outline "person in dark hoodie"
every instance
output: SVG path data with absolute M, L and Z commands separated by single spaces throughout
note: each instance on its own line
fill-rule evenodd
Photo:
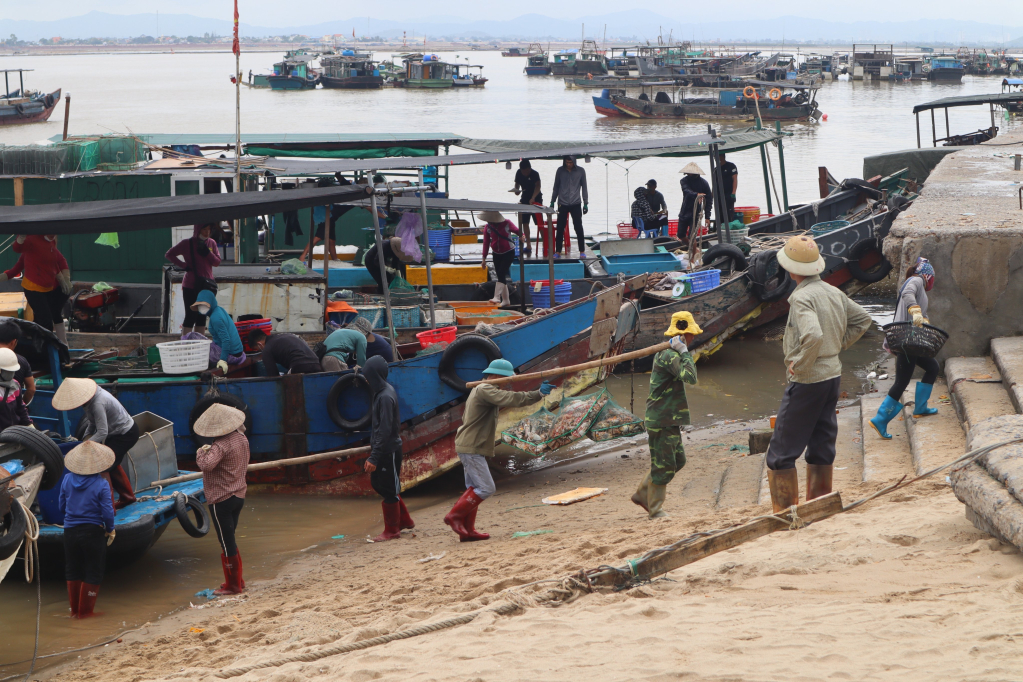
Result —
M 399 539 L 401 529 L 412 529 L 415 525 L 400 495 L 401 490 L 400 477 L 402 461 L 402 442 L 399 434 L 400 416 L 396 390 L 387 382 L 388 366 L 383 357 L 375 356 L 366 361 L 362 371 L 369 384 L 372 398 L 371 407 L 371 453 L 364 466 L 365 471 L 370 474 L 372 488 L 383 497 L 382 505 L 385 527 L 383 533 L 373 538 L 373 542 Z
M 21 385 L 15 377 L 21 367 L 18 357 L 13 351 L 7 348 L 0 348 L 0 431 L 12 425 L 32 426 L 33 424 L 28 414 L 27 408 L 21 397 Z
M 217 243 L 211 236 L 212 232 L 220 228 L 214 224 L 194 225 L 193 236 L 178 243 L 165 253 L 165 258 L 186 271 L 182 283 L 182 296 L 185 307 L 185 317 L 182 327 L 183 331 L 195 331 L 203 334 L 206 324 L 206 319 L 192 308 L 200 292 L 207 289 L 216 289 L 213 273 L 213 268 L 222 263 Z
M 86 618 L 93 615 L 99 587 L 105 572 L 106 547 L 115 539 L 115 516 L 109 484 L 101 474 L 114 464 L 115 454 L 109 447 L 94 441 L 84 441 L 68 452 L 64 459 L 64 465 L 70 473 L 62 479 L 58 501 L 60 514 L 64 517 L 63 528 L 65 574 L 72 618 Z
M 219 351 L 219 360 L 216 365 L 226 373 L 229 365 L 237 365 L 243 363 L 246 357 L 241 339 L 236 326 L 228 313 L 218 305 L 215 294 L 208 290 L 203 290 L 198 293 L 196 302 L 191 308 L 208 319 L 208 330 L 213 342 Z

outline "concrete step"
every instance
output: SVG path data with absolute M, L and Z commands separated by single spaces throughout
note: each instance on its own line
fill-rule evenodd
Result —
M 761 481 L 764 475 L 765 459 L 764 454 L 745 456 L 727 468 L 723 475 L 716 504 L 717 508 L 741 507 L 759 504 L 759 500 Z
M 882 439 L 868 422 L 875 416 L 887 393 L 882 392 L 860 396 L 860 410 L 862 438 L 862 481 L 887 481 L 899 478 L 907 474 L 914 475 L 915 469 L 903 416 L 899 415 L 888 424 L 888 432 L 894 437 L 890 440 Z
M 945 366 L 945 374 L 952 401 L 964 431 L 969 432 L 970 427 L 986 419 L 1016 413 L 1015 409 L 1003 384 L 1001 376 L 995 363 L 990 357 L 954 357 L 947 360 Z
M 991 340 L 991 356 L 1002 378 L 1002 382 L 1017 413 L 1023 413 L 1023 337 L 1004 337 Z
M 940 402 L 941 396 L 948 396 L 948 387 L 944 380 L 939 378 L 934 385 L 929 406 L 938 409 L 937 415 L 915 418 L 911 415 L 915 406 L 908 405 L 902 412 L 903 420 L 908 436 L 914 469 L 917 475 L 947 463 L 959 457 L 965 452 L 966 438 L 955 410 L 951 404 Z M 903 403 L 912 401 L 915 391 L 915 384 L 911 383 L 911 388 L 905 393 Z

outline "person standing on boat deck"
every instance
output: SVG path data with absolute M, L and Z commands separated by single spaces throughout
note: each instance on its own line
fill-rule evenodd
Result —
M 735 209 L 736 196 L 738 181 L 738 170 L 734 163 L 726 161 L 725 154 L 719 151 L 719 158 L 721 165 L 721 174 L 724 186 L 724 192 L 728 223 L 736 219 Z
M 22 336 L 21 329 L 17 323 L 11 321 L 7 322 L 0 322 L 0 348 L 5 348 L 14 351 L 20 367 L 14 376 L 21 388 L 21 395 L 23 403 L 27 406 L 32 402 L 36 388 L 35 379 L 28 361 L 21 355 L 16 353 L 16 347 Z
M 366 351 L 369 341 L 373 339 L 372 324 L 365 317 L 356 317 L 346 328 L 335 330 L 324 341 L 326 351 L 321 361 L 321 370 L 331 372 L 342 371 L 354 366 L 365 367 L 367 362 L 367 355 Z
M 683 201 L 679 215 L 678 238 L 688 245 L 692 237 L 691 230 L 698 222 L 698 216 L 693 215 L 698 197 L 703 196 L 703 208 L 705 220 L 709 221 L 711 216 L 711 201 L 712 191 L 710 186 L 704 178 L 702 169 L 695 162 L 690 162 L 679 172 L 685 175 L 679 182 L 683 193 Z
M 280 376 L 281 372 L 279 366 L 293 374 L 317 373 L 322 371 L 320 361 L 316 354 L 305 341 L 296 335 L 288 333 L 275 333 L 268 336 L 263 330 L 255 329 L 248 334 L 249 347 L 262 354 L 262 360 L 266 375 L 272 377 Z
M 131 483 L 121 464 L 125 456 L 140 438 L 139 428 L 131 416 L 113 395 L 97 385 L 93 379 L 72 377 L 64 380 L 53 396 L 51 406 L 58 411 L 68 411 L 83 407 L 83 416 L 76 430 L 82 440 L 89 440 L 104 444 L 115 453 L 114 463 L 105 473 L 113 491 L 117 492 L 119 497 L 115 504 L 116 510 L 136 501 Z
M 395 237 L 382 240 L 387 286 L 398 276 L 405 278 L 406 274 L 406 264 L 413 261 L 412 257 L 407 255 L 401 248 L 401 238 Z M 381 277 L 377 247 L 375 242 L 364 255 L 364 266 L 383 292 L 383 277 Z
M 209 331 L 219 356 L 216 366 L 226 374 L 230 365 L 239 365 L 246 360 L 244 349 L 238 330 L 230 316 L 223 308 L 218 305 L 215 294 L 208 290 L 203 290 L 198 293 L 196 302 L 190 307 L 208 320 Z
M 203 487 L 212 522 L 222 549 L 221 560 L 225 581 L 213 594 L 221 595 L 241 593 L 245 588 L 242 561 L 236 542 L 236 532 L 247 489 L 245 476 L 250 459 L 249 443 L 245 434 L 245 414 L 240 410 L 215 402 L 195 421 L 194 430 L 198 436 L 215 439 L 213 443 L 204 445 L 196 451 L 196 464 L 203 473 Z
M 511 239 L 510 233 L 516 233 L 521 239 L 522 233 L 510 220 L 506 220 L 499 211 L 481 211 L 479 217 L 487 222 L 483 228 L 482 260 L 486 261 L 488 252 L 492 250 L 495 270 L 498 281 L 495 285 L 494 297 L 490 301 L 505 307 L 511 305 L 508 283 L 511 265 L 515 257 L 515 246 Z
M 21 384 L 17 379 L 17 374 L 22 368 L 18 355 L 8 348 L 0 348 L 0 432 L 12 425 L 34 426 L 28 414 L 27 407 L 21 396 Z
M 697 374 L 694 360 L 687 347 L 696 335 L 703 332 L 690 312 L 680 311 L 672 315 L 670 324 L 664 335 L 670 337 L 669 348 L 658 352 L 653 361 L 645 420 L 651 458 L 651 469 L 630 500 L 646 510 L 650 519 L 668 516 L 662 509 L 666 496 L 666 487 L 686 463 L 681 428 L 691 423 L 685 384 L 697 384 Z
M 364 466 L 364 471 L 369 473 L 372 487 L 383 499 L 381 504 L 385 525 L 384 532 L 373 538 L 373 542 L 399 539 L 401 529 L 414 529 L 415 525 L 401 497 L 400 475 L 402 464 L 402 441 L 399 434 L 400 416 L 397 393 L 391 384 L 387 383 L 388 365 L 384 359 L 378 356 L 367 360 L 363 373 L 369 383 L 371 395 L 371 453 Z
M 818 275 L 825 269 L 825 261 L 813 239 L 807 236 L 791 237 L 777 255 L 778 264 L 787 271 L 798 284 L 789 298 L 790 311 L 783 341 L 784 360 L 789 380 L 779 407 L 774 431 L 766 456 L 770 492 L 774 511 L 779 512 L 799 503 L 799 486 L 795 462 L 804 451 L 807 467 L 806 501 L 831 493 L 838 428 L 836 407 L 839 396 L 842 366 L 838 354 L 859 339 L 872 323 L 869 314 L 837 288 L 823 281 Z
M 59 340 L 66 345 L 67 339 L 62 310 L 72 290 L 69 267 L 65 258 L 57 248 L 56 235 L 18 235 L 10 248 L 21 256 L 14 266 L 0 275 L 0 281 L 5 281 L 23 273 L 21 284 L 28 304 L 32 309 L 35 322 L 44 328 L 55 333 Z
M 525 159 L 520 161 L 518 170 L 515 175 L 513 191 L 516 195 L 520 195 L 519 204 L 543 206 L 543 200 L 541 188 L 541 180 L 538 172 L 532 169 L 530 161 Z M 530 231 L 529 227 L 531 218 L 537 222 L 537 229 L 539 233 L 540 225 L 533 213 L 519 213 L 519 220 L 520 226 L 523 232 L 523 239 L 524 247 L 522 251 L 527 256 L 531 255 L 530 238 Z
M 655 179 L 650 179 L 646 185 L 646 190 L 647 200 L 652 212 L 655 214 L 655 222 L 654 227 L 649 227 L 646 229 L 653 229 L 655 227 L 661 230 L 661 236 L 668 236 L 667 229 L 668 225 L 667 208 L 665 198 L 657 189 L 657 183 Z
M 330 205 L 329 232 L 327 228 L 327 217 L 325 205 L 313 207 L 313 221 L 316 227 L 312 242 L 313 247 L 324 241 L 325 235 L 329 234 L 327 241 L 327 253 L 332 261 L 337 260 L 335 231 L 337 222 L 345 212 L 354 208 L 350 206 Z M 337 173 L 335 177 L 337 182 L 329 178 L 318 178 L 317 187 L 329 187 L 338 184 L 342 186 L 353 185 L 351 181 Z M 300 257 L 301 262 L 307 262 L 310 247 L 308 241 Z
M 101 474 L 111 466 L 115 458 L 114 452 L 108 447 L 94 441 L 83 441 L 68 452 L 64 459 L 64 466 L 70 473 L 62 479 L 58 500 L 59 511 L 63 519 L 63 534 L 65 575 L 72 618 L 85 618 L 95 615 L 94 610 L 100 584 L 104 576 L 107 546 L 115 539 L 115 515 L 109 483 Z
M 554 253 L 556 258 L 560 256 L 569 218 L 571 216 L 581 258 L 585 258 L 585 238 L 582 221 L 582 216 L 588 212 L 588 190 L 585 170 L 578 166 L 574 157 L 569 154 L 563 158 L 563 166 L 557 169 L 552 190 L 550 205 L 553 209 L 556 201 L 558 205 L 558 214 Z M 570 249 L 566 256 L 571 256 Z
M 165 258 L 186 271 L 182 281 L 182 296 L 185 308 L 185 317 L 182 326 L 182 332 L 193 331 L 204 334 L 206 325 L 206 318 L 193 309 L 200 291 L 209 290 L 216 293 L 217 288 L 213 275 L 213 268 L 222 263 L 217 243 L 210 235 L 219 227 L 215 224 L 211 224 L 193 225 L 193 237 L 181 241 L 165 253 Z
M 903 408 L 901 400 L 917 366 L 924 370 L 924 376 L 916 383 L 914 418 L 937 414 L 938 409 L 928 407 L 928 402 L 940 368 L 936 359 L 911 356 L 901 353 L 896 357 L 896 376 L 893 384 L 875 416 L 870 422 L 875 431 L 884 439 L 893 438 L 887 431 L 887 425 Z M 934 269 L 926 258 L 918 258 L 915 264 L 909 267 L 903 286 L 900 290 L 894 322 L 912 322 L 914 326 L 922 327 L 927 321 L 928 299 L 927 294 L 934 284 Z
M 466 401 L 461 425 L 456 432 L 455 449 L 463 466 L 466 490 L 443 520 L 459 535 L 461 542 L 489 539 L 490 535 L 476 531 L 475 520 L 479 505 L 497 491 L 490 471 L 487 459 L 494 456 L 494 445 L 499 412 L 501 407 L 517 407 L 534 403 L 551 392 L 554 386 L 545 380 L 537 391 L 524 392 L 504 391 L 488 383 L 477 384 L 470 392 Z M 515 376 L 514 368 L 508 360 L 498 359 L 491 362 L 483 373 L 483 379 Z

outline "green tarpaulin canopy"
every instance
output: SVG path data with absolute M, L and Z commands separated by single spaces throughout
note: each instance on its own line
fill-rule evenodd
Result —
M 353 159 L 377 159 L 393 157 L 417 157 L 436 156 L 431 149 L 420 149 L 409 147 L 391 147 L 371 149 L 343 149 L 325 150 L 303 149 L 282 149 L 249 145 L 245 149 L 247 154 L 255 156 Z

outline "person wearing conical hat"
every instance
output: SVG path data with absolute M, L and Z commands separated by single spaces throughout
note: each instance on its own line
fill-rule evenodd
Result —
M 799 488 L 796 461 L 804 451 L 807 465 L 806 501 L 831 493 L 838 426 L 836 413 L 842 367 L 838 354 L 859 339 L 872 323 L 869 314 L 837 288 L 821 280 L 819 275 L 825 268 L 825 260 L 811 236 L 801 235 L 791 238 L 777 254 L 778 264 L 790 274 L 796 285 L 788 300 L 790 310 L 783 340 L 784 360 L 788 382 L 777 415 L 774 432 L 766 456 L 770 492 L 774 511 L 779 512 L 799 503 Z
M 115 514 L 109 484 L 102 474 L 111 467 L 116 456 L 109 447 L 88 439 L 71 449 L 64 458 L 64 466 L 70 473 L 62 479 L 58 501 L 59 511 L 63 519 L 63 536 L 65 560 L 65 575 L 72 618 L 85 618 L 94 615 L 94 608 L 105 570 L 106 548 L 115 538 Z
M 498 280 L 495 284 L 495 296 L 489 301 L 506 307 L 511 305 L 508 283 L 511 265 L 515 258 L 515 245 L 512 240 L 511 233 L 515 233 L 521 240 L 522 235 L 521 231 L 512 221 L 508 220 L 498 211 L 481 211 L 479 217 L 486 222 L 483 229 L 483 261 L 486 261 L 488 253 L 492 252 L 495 271 Z
M 710 221 L 712 202 L 712 191 L 710 186 L 703 177 L 704 173 L 696 163 L 690 161 L 680 172 L 685 176 L 679 181 L 683 194 L 683 201 L 679 215 L 678 239 L 682 240 L 684 244 L 688 244 L 691 237 L 690 230 L 698 221 L 698 217 L 695 213 L 698 196 L 703 196 L 703 210 L 706 220 Z
M 60 411 L 69 411 L 82 407 L 83 416 L 76 431 L 84 434 L 82 439 L 101 443 L 109 447 L 115 453 L 115 461 L 106 474 L 112 490 L 119 495 L 114 508 L 119 509 L 135 501 L 132 485 L 120 463 L 128 452 L 138 441 L 140 436 L 138 427 L 131 416 L 113 395 L 97 385 L 94 380 L 87 378 L 66 378 L 55 392 L 51 403 L 53 408 Z
M 682 441 L 681 428 L 691 423 L 685 384 L 697 384 L 697 374 L 694 360 L 687 345 L 703 331 L 690 312 L 681 311 L 673 314 L 669 327 L 664 334 L 669 339 L 669 347 L 656 354 L 651 372 L 649 395 L 647 400 L 645 422 L 651 459 L 651 468 L 632 497 L 632 501 L 646 510 L 650 519 L 668 516 L 662 509 L 666 496 L 666 487 L 687 462 Z
M 222 549 L 221 558 L 225 581 L 214 593 L 220 595 L 241 593 L 245 588 L 241 555 L 236 543 L 236 531 L 247 488 L 245 477 L 250 458 L 249 444 L 245 434 L 245 414 L 241 410 L 215 402 L 197 419 L 193 428 L 198 436 L 214 439 L 213 443 L 204 445 L 196 452 L 196 462 L 203 475 L 204 491 L 212 522 Z

